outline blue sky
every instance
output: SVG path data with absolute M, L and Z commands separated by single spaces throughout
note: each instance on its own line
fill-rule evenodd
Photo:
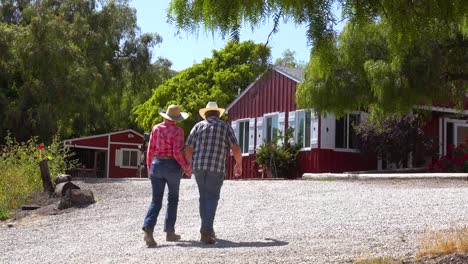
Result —
M 227 40 L 223 40 L 220 35 L 213 35 L 209 32 L 200 31 L 198 35 L 183 32 L 176 37 L 176 30 L 174 26 L 166 22 L 166 11 L 170 1 L 168 0 L 132 0 L 129 4 L 137 10 L 137 19 L 142 33 L 152 32 L 157 33 L 162 36 L 163 42 L 152 51 L 155 58 L 161 56 L 167 58 L 173 62 L 173 69 L 179 71 L 187 68 L 196 63 L 200 63 L 204 58 L 211 57 L 213 48 L 217 50 L 223 48 Z M 310 52 L 305 35 L 305 25 L 297 26 L 290 22 L 287 24 L 281 24 L 279 32 L 270 37 L 269 45 L 272 49 L 272 61 L 280 57 L 286 49 L 296 52 L 296 59 L 302 61 L 308 61 Z M 257 43 L 265 43 L 269 34 L 272 29 L 272 23 L 268 23 L 252 32 L 247 24 L 241 32 L 241 41 L 248 40 L 252 40 Z

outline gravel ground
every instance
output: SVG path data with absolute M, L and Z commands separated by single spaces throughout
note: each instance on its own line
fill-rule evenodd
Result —
M 390 256 L 401 258 L 415 256 L 419 239 L 428 231 L 468 225 L 468 180 L 386 180 L 364 181 L 308 181 L 304 180 L 288 181 L 225 181 L 214 227 L 219 238 L 216 245 L 205 245 L 199 242 L 198 193 L 194 179 L 182 180 L 176 230 L 184 237 L 180 242 L 166 242 L 162 229 L 165 205 L 162 210 L 155 232 L 155 238 L 160 245 L 156 248 L 145 248 L 141 227 L 150 199 L 150 182 L 146 180 L 115 180 L 97 183 L 77 181 L 77 186 L 93 189 L 97 202 L 85 208 L 69 209 L 57 215 L 33 215 L 16 221 L 13 228 L 8 228 L 5 223 L 0 223 L 0 263 L 352 263 L 356 257 Z

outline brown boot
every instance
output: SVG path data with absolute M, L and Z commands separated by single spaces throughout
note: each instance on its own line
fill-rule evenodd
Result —
M 177 241 L 181 239 L 181 236 L 177 234 L 174 233 L 176 232 L 167 232 L 166 237 L 166 241 L 173 242 Z
M 208 232 L 201 232 L 201 236 L 200 241 L 205 243 L 206 244 L 214 244 L 216 243 L 216 239 L 215 238 L 214 233 Z
M 153 237 L 153 232 L 154 230 L 149 228 L 143 227 L 144 235 L 144 241 L 145 241 L 147 246 L 151 248 L 152 247 L 156 247 L 157 245 L 157 244 Z

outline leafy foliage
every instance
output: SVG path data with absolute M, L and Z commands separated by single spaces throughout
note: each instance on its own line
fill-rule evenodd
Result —
M 297 59 L 295 57 L 296 52 L 288 49 L 287 49 L 282 53 L 282 57 L 276 59 L 274 64 L 286 67 L 293 68 L 305 68 L 305 62 L 301 61 L 297 61 Z
M 425 137 L 424 133 L 421 128 L 421 118 L 414 114 L 409 114 L 402 116 L 395 115 L 386 117 L 380 116 L 372 116 L 362 121 L 359 125 L 355 127 L 356 134 L 358 138 L 357 143 L 359 149 L 364 153 L 370 153 L 375 155 L 385 161 L 396 164 L 399 168 L 404 167 L 408 167 L 408 155 L 412 152 L 414 166 L 421 166 L 424 161 L 424 156 L 429 151 L 432 146 L 432 141 Z
M 219 32 L 224 36 L 229 35 L 234 25 L 248 24 L 253 28 L 260 26 L 268 20 L 275 20 L 279 14 L 284 20 L 307 25 L 307 38 L 312 47 L 310 64 L 306 73 L 306 81 L 300 85 L 296 96 L 298 104 L 301 108 L 313 108 L 323 112 L 334 112 L 340 115 L 350 110 L 368 108 L 384 113 L 399 113 L 408 112 L 415 104 L 430 104 L 435 101 L 448 99 L 461 104 L 467 89 L 467 68 L 468 6 L 464 0 L 439 0 L 417 1 L 397 0 L 393 1 L 355 0 L 276 0 L 260 1 L 226 0 L 213 1 L 203 0 L 171 0 L 168 12 L 170 20 L 181 29 L 194 32 L 201 27 L 212 32 Z M 335 24 L 341 18 L 349 22 L 345 32 L 338 38 L 334 29 Z M 333 14 L 337 7 L 342 11 L 342 17 L 338 18 Z
M 69 149 L 62 147 L 60 138 L 56 135 L 49 146 L 44 146 L 38 143 L 38 139 L 34 137 L 25 142 L 18 142 L 8 134 L 5 139 L 5 145 L 0 147 L 0 182 L 0 213 L 5 219 L 9 210 L 19 208 L 23 203 L 27 202 L 28 198 L 34 193 L 39 193 L 42 189 L 42 181 L 38 163 L 44 159 L 48 159 L 49 170 L 53 182 L 57 175 L 64 174 L 66 170 L 77 166 L 77 161 L 73 159 Z M 41 146 L 41 151 L 37 146 Z
M 192 114 L 187 121 L 179 123 L 184 127 L 186 132 L 197 122 L 202 119 L 198 114 L 198 110 L 205 107 L 208 101 L 216 101 L 220 107 L 225 107 L 234 100 L 238 92 L 245 88 L 267 69 L 271 50 L 263 45 L 256 44 L 250 41 L 240 43 L 230 42 L 221 50 L 213 52 L 212 58 L 208 58 L 179 73 L 155 89 L 151 98 L 134 109 L 137 123 L 147 131 L 149 131 L 155 123 L 162 121 L 162 117 L 159 116 L 159 111 L 166 109 L 169 104 L 179 104 L 183 110 Z
M 299 151 L 300 146 L 297 144 L 291 144 L 293 138 L 294 132 L 293 128 L 288 128 L 283 136 L 281 134 L 273 139 L 272 142 L 265 143 L 257 149 L 256 154 L 256 162 L 263 168 L 270 171 L 273 177 L 277 178 L 278 177 L 294 178 L 295 176 L 292 170 L 297 164 L 297 158 Z
M 52 142 L 52 137 L 61 126 L 63 137 L 79 136 L 137 127 L 131 114 L 131 109 L 148 98 L 153 88 L 174 74 L 169 72 L 170 62 L 163 59 L 151 63 L 152 53 L 150 49 L 163 40 L 156 34 L 141 34 L 137 26 L 135 10 L 131 8 L 126 0 L 102 1 L 60 0 L 28 1 L 0 0 L 0 127 L 0 139 L 5 138 L 7 129 L 20 141 L 24 141 L 36 134 L 43 142 Z
M 447 154 L 436 159 L 429 165 L 429 170 L 432 172 L 439 172 L 460 173 L 468 173 L 468 146 L 461 144 L 457 146 L 450 144 L 447 149 Z

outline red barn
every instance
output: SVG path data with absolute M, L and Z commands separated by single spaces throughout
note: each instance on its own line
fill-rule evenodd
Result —
M 70 147 L 75 154 L 81 164 L 81 168 L 76 168 L 68 172 L 74 177 L 122 178 L 127 177 L 137 177 L 142 154 L 140 150 L 144 143 L 144 137 L 139 133 L 130 129 L 111 133 L 92 136 L 65 140 L 64 145 Z
M 270 70 L 260 76 L 243 91 L 226 109 L 228 120 L 235 132 L 243 154 L 243 178 L 259 178 L 263 176 L 260 172 L 255 160 L 256 149 L 264 142 L 269 142 L 280 132 L 291 126 L 295 130 L 294 141 L 302 145 L 299 155 L 299 173 L 336 173 L 348 171 L 373 170 L 378 166 L 377 158 L 361 154 L 356 146 L 356 138 L 352 124 L 357 123 L 364 117 L 363 113 L 357 111 L 348 113 L 345 117 L 337 119 L 333 114 L 318 114 L 312 109 L 297 109 L 295 101 L 296 86 L 303 81 L 303 73 L 301 69 L 275 66 Z M 442 111 L 435 112 L 433 119 L 428 125 L 426 130 L 432 130 L 442 143 L 441 150 L 448 144 L 458 142 L 467 137 L 467 110 L 463 119 L 455 119 L 456 112 L 453 108 L 436 108 L 438 109 L 428 108 L 432 111 Z M 228 158 L 228 178 L 232 178 L 233 158 Z

